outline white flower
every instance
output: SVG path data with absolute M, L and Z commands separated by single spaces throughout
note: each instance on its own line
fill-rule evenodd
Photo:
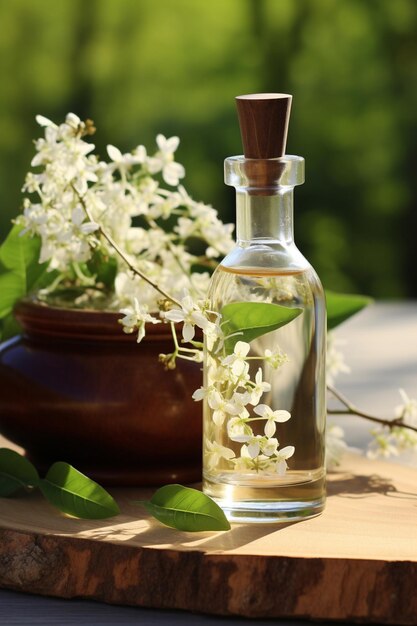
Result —
M 403 419 L 404 423 L 408 425 L 417 427 L 417 400 L 408 396 L 404 389 L 399 389 L 399 392 L 404 403 L 399 405 L 395 408 L 395 417 Z
M 162 171 L 163 178 L 166 183 L 173 186 L 178 186 L 179 180 L 185 176 L 185 171 L 182 165 L 174 161 L 174 154 L 179 144 L 179 138 L 175 136 L 168 139 L 163 134 L 158 134 L 156 140 L 159 149 L 155 156 L 148 158 L 147 162 L 150 173 L 155 173 Z
M 71 218 L 72 222 L 77 229 L 83 234 L 89 234 L 95 231 L 99 228 L 99 225 L 93 222 L 89 221 L 85 221 L 85 213 L 84 209 L 80 206 L 76 206 L 72 211 Z
M 270 364 L 274 369 L 278 369 L 282 364 L 288 361 L 288 357 L 278 349 L 274 353 L 270 349 L 266 349 L 264 353 L 264 357 L 266 362 Z
M 250 402 L 253 406 L 257 405 L 263 393 L 270 391 L 271 387 L 270 383 L 263 381 L 263 375 L 262 368 L 259 368 L 255 376 L 255 384 L 251 391 L 251 398 Z
M 228 420 L 227 427 L 228 437 L 233 441 L 241 442 L 249 440 L 247 438 L 253 436 L 252 430 L 245 420 L 240 417 L 232 417 Z
M 269 406 L 264 404 L 260 404 L 254 408 L 254 412 L 267 420 L 264 431 L 267 437 L 271 437 L 275 434 L 276 428 L 276 423 L 282 423 L 287 421 L 291 418 L 291 414 L 285 410 L 277 410 L 273 411 Z
M 269 438 L 263 443 L 262 447 L 262 451 L 265 456 L 270 457 L 276 454 L 277 452 L 278 447 L 279 443 L 277 439 L 275 438 Z
M 248 369 L 248 365 L 245 360 L 250 350 L 250 346 L 248 342 L 238 341 L 234 347 L 233 354 L 226 357 L 222 360 L 222 365 L 230 367 L 232 372 L 235 376 L 239 377 L 245 374 Z
M 292 457 L 295 451 L 295 446 L 286 446 L 277 452 L 276 456 L 277 460 L 276 467 L 276 471 L 280 476 L 284 475 L 288 467 L 286 460 L 291 457 Z
M 350 367 L 346 364 L 344 354 L 336 347 L 345 344 L 344 340 L 336 339 L 333 332 L 329 332 L 327 335 L 326 369 L 326 381 L 328 385 L 333 385 L 336 377 L 340 373 L 350 373 Z
M 208 394 L 210 390 L 208 388 L 204 387 L 200 387 L 193 392 L 192 396 L 193 400 L 198 401 L 200 401 L 207 397 Z
M 45 117 L 41 115 L 36 115 L 36 122 L 41 126 L 46 127 L 51 126 L 55 128 L 57 128 L 56 123 L 55 125 L 52 121 Z
M 189 342 L 194 338 L 195 332 L 195 326 L 197 326 L 204 330 L 209 327 L 211 323 L 201 309 L 193 300 L 191 296 L 185 296 L 181 301 L 181 309 L 175 308 L 161 314 L 166 319 L 175 323 L 183 322 L 183 338 L 185 342 Z
M 165 197 L 161 196 L 156 196 L 153 203 L 149 208 L 149 215 L 154 219 L 162 218 L 167 220 L 172 214 L 174 209 L 176 209 L 179 205 L 178 196 L 175 194 L 171 194 Z
M 260 435 L 251 436 L 241 437 L 240 440 L 246 442 L 247 450 L 249 455 L 252 459 L 256 458 L 259 454 L 261 449 L 261 444 L 263 441 L 263 437 Z
M 221 459 L 229 460 L 235 457 L 234 453 L 231 449 L 224 446 L 220 444 L 215 441 L 212 442 L 206 439 L 206 446 L 205 457 L 207 464 L 209 470 L 215 469 Z
M 215 363 L 211 363 L 207 365 L 208 373 L 208 384 L 212 386 L 222 385 L 229 383 L 235 388 L 236 386 L 236 378 L 228 368 L 221 365 L 216 365 Z
M 245 471 L 252 470 L 254 466 L 253 461 L 251 457 L 248 452 L 247 446 L 244 444 L 241 448 L 239 456 L 233 459 L 233 463 L 235 470 L 240 471 Z
M 128 307 L 120 311 L 124 316 L 119 322 L 122 324 L 124 332 L 128 334 L 133 333 L 137 328 L 138 334 L 137 342 L 139 343 L 145 335 L 145 323 L 157 324 L 161 321 L 149 314 L 146 306 L 141 306 L 136 298 L 134 298 L 133 306 Z
M 238 442 L 244 443 L 246 447 L 245 449 L 248 455 L 253 459 L 257 458 L 261 453 L 266 457 L 272 457 L 280 463 L 294 454 L 295 447 L 289 446 L 279 451 L 278 450 L 279 441 L 275 438 L 271 438 L 260 435 L 255 435 L 251 434 L 235 435 L 232 440 Z
M 384 428 L 372 430 L 373 439 L 369 445 L 367 453 L 367 457 L 371 459 L 375 459 L 380 457 L 387 458 L 400 455 L 396 439 L 394 434 L 389 432 L 389 429 Z
M 211 409 L 213 409 L 212 419 L 217 426 L 221 426 L 223 423 L 226 416 L 227 408 L 227 401 L 222 397 L 218 391 L 214 390 L 208 393 L 208 403 Z
M 249 415 L 243 403 L 245 398 L 242 398 L 242 394 L 235 392 L 231 399 L 226 399 L 216 390 L 211 390 L 208 394 L 208 404 L 213 411 L 212 418 L 216 425 L 220 426 L 223 424 L 226 414 L 233 415 L 240 415 L 241 417 L 245 417 Z
M 107 148 L 108 157 L 109 156 L 113 163 L 113 167 L 122 170 L 128 169 L 134 165 L 138 164 L 143 163 L 143 154 L 134 154 L 130 153 L 122 154 L 120 150 L 116 147 L 109 144 Z
M 95 146 L 83 135 L 87 125 L 71 112 L 60 126 L 42 116 L 38 116 L 37 121 L 43 128 L 43 136 L 35 142 L 36 151 L 31 165 L 39 169 L 26 175 L 24 191 L 32 195 L 24 200 L 24 212 L 17 220 L 24 232 L 39 235 L 41 242 L 40 258 L 62 274 L 62 278 L 84 286 L 80 265 L 89 262 L 96 252 L 103 253 L 103 257 L 113 256 L 118 264 L 113 307 L 133 306 L 133 297 L 140 295 L 140 302 L 150 312 L 158 312 L 160 295 L 145 281 L 127 274 L 126 269 L 103 238 L 99 238 L 95 233 L 98 225 L 109 234 L 124 252 L 131 263 L 178 301 L 186 290 L 196 303 L 206 297 L 209 274 L 193 272 L 193 266 L 199 259 L 187 248 L 186 239 L 190 235 L 201 239 L 208 254 L 226 252 L 232 242 L 230 235 L 231 226 L 222 224 L 213 208 L 193 200 L 182 186 L 174 190 L 165 189 L 152 176 L 152 172 L 160 172 L 169 184 L 176 185 L 184 173 L 184 168 L 173 160 L 179 141 L 178 137 L 166 138 L 159 134 L 157 140 L 157 152 L 153 157 L 149 157 L 144 146 L 139 145 L 130 153 L 123 154 L 116 146 L 109 144 L 107 150 L 108 162 L 100 161 L 92 152 Z M 222 333 L 212 314 L 206 322 L 202 306 L 185 312 L 191 319 L 185 329 L 185 337 L 191 337 L 195 323 L 203 328 L 208 349 L 222 347 Z M 166 231 L 156 222 L 168 218 L 178 221 Z M 144 216 L 143 223 L 133 225 L 131 220 L 137 216 Z M 92 219 L 83 214 L 83 206 L 87 209 Z M 87 279 L 93 280 L 89 271 Z
M 329 424 L 326 429 L 326 465 L 327 469 L 332 469 L 340 464 L 341 459 L 346 451 L 348 450 L 348 446 L 344 439 L 345 434 L 343 429 L 339 426 L 333 424 Z

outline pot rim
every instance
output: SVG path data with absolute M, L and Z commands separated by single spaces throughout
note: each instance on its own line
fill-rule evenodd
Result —
M 75 309 L 53 306 L 39 301 L 34 297 L 21 299 L 15 306 L 14 315 L 23 328 L 24 334 L 30 337 L 42 335 L 50 337 L 67 337 L 95 340 L 102 339 L 123 342 L 137 343 L 137 331 L 130 334 L 125 333 L 120 324 L 123 314 L 115 311 L 100 311 L 92 309 Z M 145 323 L 146 334 L 143 341 L 167 340 L 171 335 L 171 329 L 169 323 L 156 324 Z

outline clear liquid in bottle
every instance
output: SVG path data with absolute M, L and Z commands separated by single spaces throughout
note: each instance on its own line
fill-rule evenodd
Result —
M 279 450 L 294 446 L 294 454 L 286 460 L 286 472 L 278 472 L 274 457 L 260 456 L 254 459 L 242 458 L 242 443 L 231 440 L 228 429 L 229 415 L 220 426 L 213 419 L 214 411 L 206 397 L 204 409 L 204 440 L 203 491 L 218 502 L 231 520 L 266 522 L 294 520 L 318 514 L 322 511 L 325 499 L 324 442 L 325 421 L 324 366 L 325 305 L 322 287 L 313 269 L 309 265 L 304 269 L 291 270 L 239 267 L 227 267 L 220 265 L 213 276 L 209 298 L 212 309 L 218 311 L 231 302 L 264 302 L 303 310 L 297 317 L 282 327 L 251 341 L 248 357 L 250 379 L 255 380 L 256 374 L 261 368 L 263 381 L 270 385 L 270 389 L 262 394 L 259 402 L 267 404 L 274 410 L 287 410 L 292 416 L 284 423 L 277 423 L 275 437 L 279 443 Z M 253 409 L 248 407 L 255 420 L 250 422 L 254 437 L 264 435 L 265 420 L 259 419 Z M 235 456 L 231 459 L 221 457 L 213 464 L 213 443 L 232 450 Z M 205 386 L 213 382 L 207 380 L 209 368 L 205 368 Z M 223 386 L 222 393 L 228 395 L 223 383 L 216 383 Z M 264 359 L 270 353 L 270 359 Z

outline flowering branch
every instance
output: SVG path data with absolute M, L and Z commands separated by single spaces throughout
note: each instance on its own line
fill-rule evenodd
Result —
M 328 409 L 328 414 L 335 415 L 351 415 L 360 417 L 387 427 L 390 429 L 397 427 L 406 428 L 417 433 L 417 427 L 409 424 L 405 423 L 402 417 L 391 419 L 393 420 L 380 418 L 363 411 L 350 402 L 344 395 L 328 383 L 327 388 L 333 395 L 336 398 L 344 405 L 345 409 Z
M 118 245 L 110 235 L 104 230 L 100 224 L 97 224 L 97 230 L 115 251 L 124 262 L 132 273 L 145 281 L 165 298 L 176 305 L 180 307 L 181 305 L 179 301 L 169 294 L 131 263 Z M 90 222 L 96 223 L 91 214 L 82 196 L 77 191 L 73 185 L 72 187 L 77 196 Z

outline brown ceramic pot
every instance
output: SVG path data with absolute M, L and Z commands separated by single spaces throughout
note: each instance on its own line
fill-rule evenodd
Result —
M 60 309 L 23 300 L 17 307 L 15 313 L 24 330 L 23 336 L 7 341 L 0 349 L 0 433 L 25 449 L 29 457 L 42 473 L 56 460 L 66 461 L 102 484 L 126 486 L 163 484 L 169 482 L 193 482 L 201 478 L 201 404 L 191 400 L 192 391 L 201 385 L 201 368 L 198 364 L 179 360 L 176 370 L 166 372 L 158 360 L 158 354 L 172 351 L 169 327 L 162 324 L 148 326 L 145 340 L 138 346 L 136 336 L 124 334 L 117 320 L 121 317 L 117 313 Z

